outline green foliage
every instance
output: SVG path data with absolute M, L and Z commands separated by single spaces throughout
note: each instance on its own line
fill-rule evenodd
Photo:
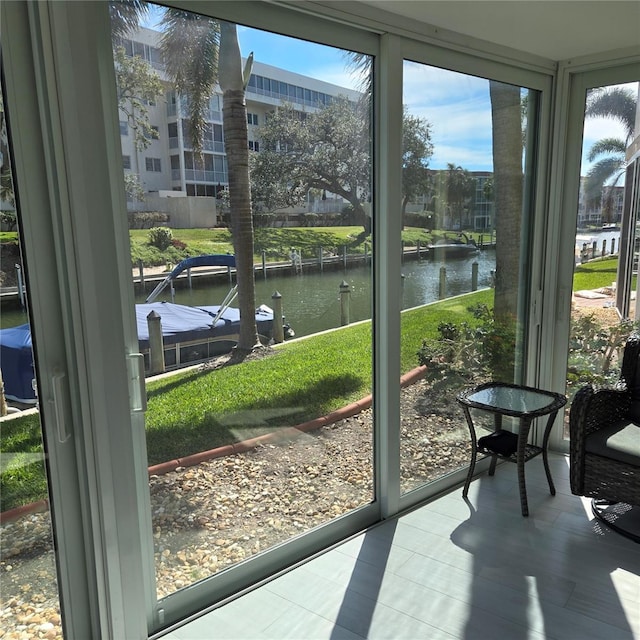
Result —
M 143 211 L 145 212 L 128 212 L 128 223 L 129 229 L 145 229 L 168 224 L 169 220 L 169 214 L 161 212 Z
M 0 503 L 0 511 L 4 511 L 29 502 L 46 498 L 47 492 L 39 415 L 34 413 L 13 418 L 2 423 L 2 428 L 0 432 L 2 456 Z
M 137 266 L 142 261 L 143 266 L 149 267 L 170 264 L 176 264 L 187 257 L 199 254 L 188 247 L 184 249 L 176 247 L 172 244 L 163 250 L 149 244 L 145 243 L 132 245 L 131 252 L 132 265 Z
M 435 338 L 425 339 L 418 353 L 419 364 L 428 365 L 429 375 L 434 378 L 453 372 L 470 381 L 491 379 L 511 382 L 513 378 L 515 351 L 515 323 L 505 323 L 497 321 L 492 310 L 487 304 L 477 304 L 467 308 L 472 317 L 459 323 L 449 322 L 440 322 L 437 327 L 439 335 Z
M 148 242 L 153 246 L 163 251 L 170 247 L 173 239 L 173 234 L 171 229 L 167 227 L 154 227 L 148 231 Z
M 615 384 L 619 376 L 619 359 L 626 341 L 631 333 L 638 330 L 639 322 L 624 321 L 613 326 L 603 326 L 593 314 L 573 318 L 570 335 L 567 377 L 568 389 L 572 391 L 587 383 L 597 386 L 611 386 Z
M 259 132 L 262 142 L 261 152 L 253 157 L 252 178 L 256 188 L 255 201 L 273 203 L 271 207 L 287 204 L 298 204 L 303 201 L 309 189 L 323 190 L 340 196 L 347 200 L 360 215 L 364 215 L 363 204 L 369 196 L 370 174 L 370 147 L 369 112 L 367 106 L 355 104 L 341 95 L 324 107 L 301 118 L 299 113 L 291 104 L 284 104 L 260 127 Z
M 119 46 L 114 48 L 114 63 L 116 78 L 118 106 L 133 131 L 134 139 L 137 148 L 141 150 L 146 148 L 157 135 L 149 120 L 148 104 L 156 102 L 164 92 L 162 83 L 159 77 L 145 60 L 139 56 L 127 56 L 124 48 Z
M 403 126 L 402 173 L 403 205 L 403 212 L 408 202 L 431 192 L 433 188 L 433 177 L 428 168 L 430 158 L 433 154 L 433 144 L 431 140 L 431 125 L 426 119 L 409 113 L 406 105 L 403 110 Z
M 130 199 L 137 201 L 144 201 L 145 197 L 144 190 L 137 174 L 129 173 L 125 173 L 124 178 L 125 192 Z
M 0 223 L 4 231 L 8 231 L 12 232 L 17 230 L 17 219 L 15 211 L 10 211 L 2 210 L 0 213 Z

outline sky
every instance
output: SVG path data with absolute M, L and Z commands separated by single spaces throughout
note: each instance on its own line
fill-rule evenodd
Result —
M 403 100 L 412 114 L 425 118 L 430 123 L 434 153 L 428 165 L 434 169 L 443 169 L 451 162 L 471 171 L 492 171 L 491 142 L 491 116 L 488 80 L 412 62 L 405 62 Z M 241 26 L 238 26 L 238 37 L 243 57 L 253 52 L 256 61 L 268 64 L 348 88 L 357 89 L 357 80 L 347 67 L 347 58 L 343 50 Z M 585 121 L 582 175 L 586 173 L 590 165 L 586 160 L 588 150 L 594 142 L 606 137 L 623 137 L 621 126 L 612 120 L 598 118 Z M 152 13 L 145 27 L 157 28 L 157 14 Z

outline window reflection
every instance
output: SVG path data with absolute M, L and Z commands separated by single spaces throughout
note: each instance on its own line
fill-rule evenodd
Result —
M 467 466 L 470 458 L 469 438 L 454 397 L 464 387 L 491 380 L 512 382 L 520 380 L 522 371 L 525 317 L 519 306 L 527 291 L 527 239 L 531 204 L 524 188 L 532 149 L 527 149 L 528 129 L 535 121 L 537 93 L 526 89 L 405 60 L 404 73 L 403 223 L 403 295 L 410 287 L 430 290 L 421 307 L 403 312 L 402 343 L 407 355 L 402 367 L 405 372 L 423 365 L 422 379 L 401 393 L 401 454 L 402 492 L 406 492 Z M 419 163 L 412 160 L 417 122 L 428 132 L 429 153 L 423 152 Z M 423 181 L 416 192 L 416 164 Z

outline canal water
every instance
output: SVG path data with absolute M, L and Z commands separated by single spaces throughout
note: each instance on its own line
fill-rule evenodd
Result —
M 340 326 L 340 285 L 344 280 L 350 286 L 349 321 L 354 322 L 371 318 L 371 271 L 369 267 L 356 267 L 344 271 L 334 270 L 323 273 L 304 273 L 293 276 L 268 276 L 265 280 L 261 272 L 256 273 L 256 305 L 265 304 L 273 309 L 272 295 L 277 291 L 282 295 L 283 315 L 298 337 Z M 485 250 L 470 257 L 437 261 L 428 259 L 404 261 L 401 281 L 403 310 L 438 300 L 441 267 L 446 268 L 446 298 L 472 291 L 472 266 L 475 261 L 478 265 L 478 288 L 490 287 L 492 271 L 495 267 L 495 251 Z M 192 278 L 193 288 L 176 288 L 174 302 L 191 306 L 220 304 L 229 290 L 229 285 L 209 285 L 205 287 L 196 287 L 196 278 Z M 136 302 L 143 302 L 154 285 L 148 284 L 146 293 L 137 295 Z M 170 301 L 172 296 L 167 288 L 158 299 Z
M 293 276 L 268 276 L 266 281 L 260 271 L 256 271 L 256 305 L 264 304 L 273 308 L 272 294 L 277 291 L 282 295 L 283 311 L 287 322 L 299 337 L 340 326 L 340 285 L 344 280 L 350 285 L 350 323 L 371 318 L 372 299 L 371 271 L 369 267 L 357 267 L 345 271 L 333 270 L 322 273 L 304 273 Z M 478 288 L 491 286 L 491 273 L 495 266 L 495 251 L 485 250 L 469 257 L 438 261 L 430 259 L 416 260 L 406 260 L 402 268 L 402 278 L 398 284 L 402 287 L 402 308 L 407 309 L 438 300 L 441 267 L 446 268 L 446 298 L 472 291 L 472 264 L 478 262 Z M 185 287 L 176 288 L 174 302 L 191 306 L 220 304 L 228 293 L 229 284 L 198 286 L 198 279 L 194 277 L 192 290 Z M 2 309 L 2 328 L 26 323 L 26 316 L 23 312 Z M 143 303 L 156 284 L 148 281 L 145 292 L 136 293 L 136 303 Z M 171 294 L 167 287 L 157 300 L 171 301 Z

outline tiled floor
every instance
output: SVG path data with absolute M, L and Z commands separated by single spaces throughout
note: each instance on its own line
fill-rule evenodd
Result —
M 540 458 L 531 462 L 526 467 L 530 518 L 521 517 L 515 465 L 501 465 L 493 478 L 484 475 L 472 483 L 467 504 L 459 489 L 398 519 L 383 523 L 236 600 L 166 635 L 167 640 L 316 638 L 353 640 L 360 638 L 502 640 L 556 638 L 560 640 L 609 640 L 640 639 L 640 546 L 602 527 L 591 515 L 589 501 L 570 495 L 567 457 L 553 455 L 552 471 L 558 494 L 550 497 Z

